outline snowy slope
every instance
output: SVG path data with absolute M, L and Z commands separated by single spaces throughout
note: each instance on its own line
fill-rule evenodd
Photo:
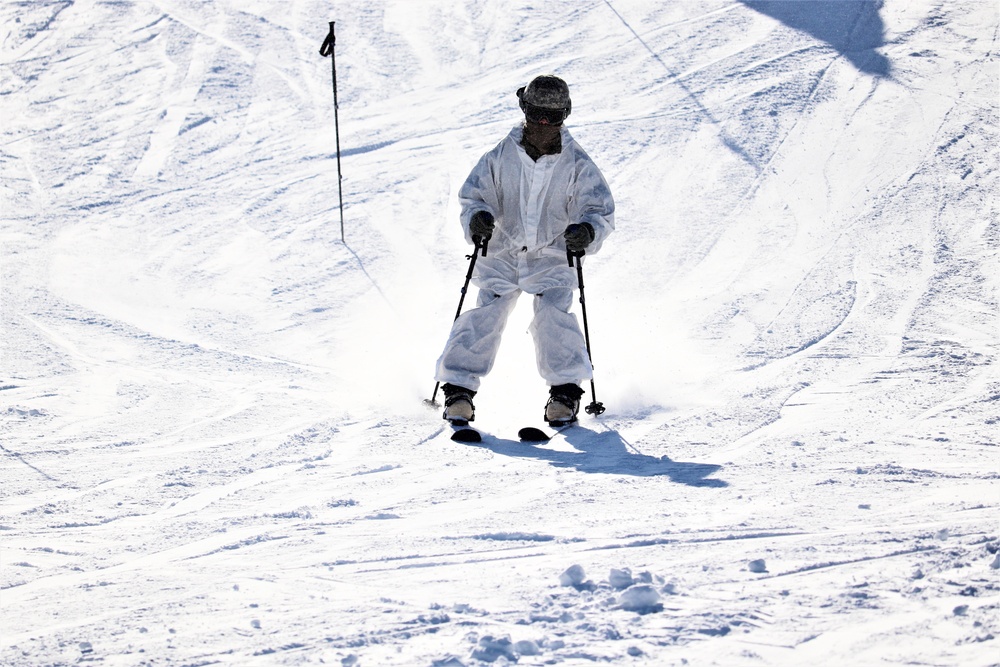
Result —
M 40 0 L 0 6 L 0 93 L 3 226 L 0 230 L 0 663 L 12 665 L 299 665 L 647 664 L 651 665 L 1000 664 L 1000 371 L 1000 223 L 997 216 L 998 8 L 981 1 L 748 0 L 546 2 L 429 0 L 245 2 Z M 569 81 L 575 105 L 568 126 L 607 175 L 618 204 L 618 232 L 585 265 L 598 394 L 609 410 L 543 446 L 516 442 L 517 427 L 538 422 L 546 390 L 533 369 L 526 302 L 513 314 L 496 369 L 477 398 L 478 424 L 491 434 L 479 446 L 451 442 L 437 412 L 424 408 L 467 265 L 455 192 L 476 160 L 519 120 L 514 89 L 549 71 Z M 335 19 L 346 237 L 340 239 L 330 62 L 317 52 Z

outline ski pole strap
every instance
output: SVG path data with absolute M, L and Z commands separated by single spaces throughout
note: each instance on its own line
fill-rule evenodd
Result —
M 330 20 L 329 25 L 329 32 L 322 45 L 319 52 L 321 56 L 328 57 L 332 55 L 335 44 L 335 39 L 334 28 L 335 22 Z
M 583 257 L 586 254 L 584 250 L 576 251 L 567 250 L 567 255 L 568 265 L 572 267 L 576 265 L 574 259 Z
M 476 235 L 472 237 L 475 248 L 474 254 L 480 254 L 480 250 L 483 257 L 487 256 L 487 250 L 490 236 Z

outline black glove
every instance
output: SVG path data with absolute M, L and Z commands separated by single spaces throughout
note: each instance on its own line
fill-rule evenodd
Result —
M 470 222 L 470 233 L 473 239 L 479 241 L 489 241 L 495 227 L 494 216 L 489 212 L 485 210 L 481 210 L 472 215 Z
M 575 253 L 585 250 L 595 238 L 595 233 L 593 227 L 588 223 L 573 223 L 568 226 L 564 233 L 567 250 Z

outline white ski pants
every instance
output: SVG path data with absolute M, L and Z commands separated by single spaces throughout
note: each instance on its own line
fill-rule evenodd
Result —
M 482 378 L 492 370 L 506 322 L 523 290 L 517 289 L 500 296 L 488 289 L 480 289 L 476 308 L 461 314 L 455 322 L 444 350 L 437 364 L 436 379 L 443 383 L 451 383 L 478 392 Z M 537 368 L 542 378 L 551 386 L 569 383 L 579 383 L 592 377 L 592 369 L 584 337 L 575 315 L 568 312 L 573 302 L 573 289 L 566 287 L 549 287 L 539 294 L 533 295 L 534 316 L 529 329 L 535 345 Z

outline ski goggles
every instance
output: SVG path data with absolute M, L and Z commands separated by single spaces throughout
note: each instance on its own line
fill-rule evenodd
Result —
M 568 114 L 568 110 L 564 108 L 546 108 L 524 103 L 523 107 L 526 120 L 532 123 L 550 125 L 561 125 Z

